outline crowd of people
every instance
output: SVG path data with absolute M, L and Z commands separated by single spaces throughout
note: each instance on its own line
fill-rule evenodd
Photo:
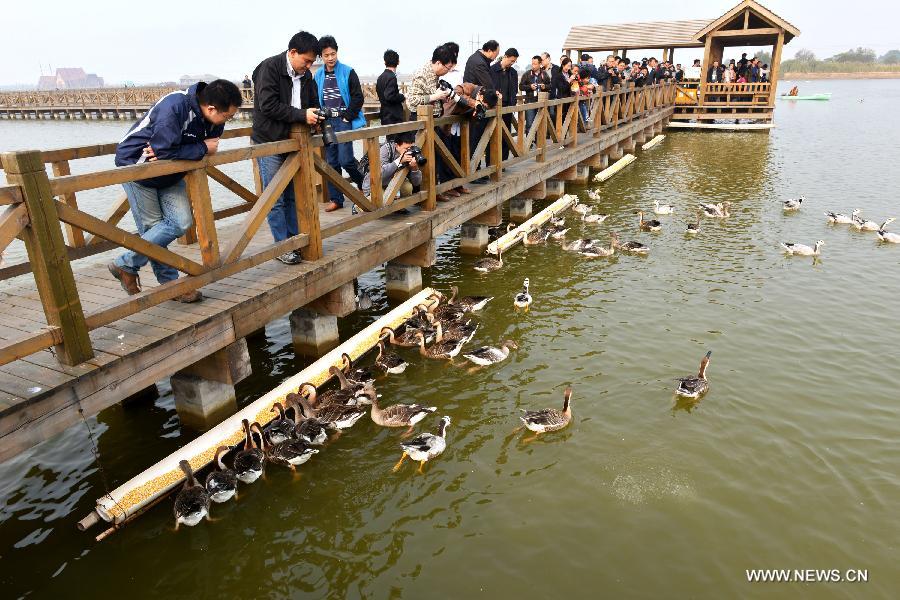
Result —
M 769 65 L 761 63 L 759 59 L 755 57 L 748 59 L 747 53 L 743 53 L 740 60 L 731 59 L 727 65 L 723 65 L 717 60 L 708 68 L 706 78 L 707 83 L 764 83 L 769 81 Z

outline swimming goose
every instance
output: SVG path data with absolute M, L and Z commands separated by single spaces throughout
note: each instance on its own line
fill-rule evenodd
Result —
M 420 354 L 425 357 L 435 359 L 452 360 L 459 352 L 464 343 L 464 340 L 452 341 L 436 341 L 430 346 L 426 348 L 423 334 L 420 332 L 416 334 L 419 341 Z
M 541 226 L 536 226 L 529 231 L 522 239 L 522 243 L 527 246 L 530 245 L 535 245 L 545 243 L 550 234 L 549 230 L 545 229 Z
M 176 532 L 180 524 L 193 527 L 205 518 L 209 518 L 210 497 L 206 489 L 197 481 L 187 460 L 180 460 L 179 466 L 186 476 L 186 481 L 176 497 L 174 508 L 174 514 L 176 521 Z
M 374 363 L 376 367 L 388 374 L 398 374 L 402 373 L 406 370 L 408 363 L 395 353 L 390 353 L 385 350 L 384 341 L 378 341 L 378 354 Z
M 370 294 L 365 290 L 360 290 L 357 294 L 355 298 L 356 306 L 358 310 L 367 310 L 371 308 L 373 304 Z
M 860 209 L 857 209 L 854 214 L 853 219 L 852 225 L 859 231 L 878 231 L 879 227 L 879 224 L 871 220 L 865 219 L 859 216 Z
M 477 323 L 472 323 L 471 319 L 463 323 L 456 323 L 448 325 L 446 331 L 440 322 L 436 327 L 436 331 L 435 340 L 439 342 L 444 341 L 456 343 L 457 342 L 468 343 L 474 336 L 480 325 Z
M 696 234 L 700 232 L 700 223 L 701 217 L 699 211 L 695 223 L 687 223 L 685 234 Z
M 264 441 L 264 450 L 269 461 L 275 464 L 287 467 L 294 471 L 298 465 L 299 466 L 305 463 L 315 454 L 320 452 L 309 443 L 304 440 L 298 439 L 292 439 L 281 443 L 266 445 Z M 263 435 L 262 429 L 257 422 L 250 426 L 255 429 L 259 435 Z
M 566 387 L 564 395 L 564 401 L 562 410 L 552 408 L 548 408 L 532 411 L 523 410 L 524 414 L 520 417 L 525 427 L 536 434 L 546 433 L 562 429 L 569 425 L 572 417 L 571 405 L 572 387 Z
M 592 213 L 587 213 L 582 216 L 582 219 L 584 222 L 597 224 L 601 223 L 607 219 L 609 215 L 608 214 Z
M 507 233 L 513 230 L 516 226 L 512 223 L 508 223 L 504 231 L 503 226 L 492 227 L 488 228 L 488 239 L 489 243 L 495 241 Z
M 297 439 L 303 440 L 312 445 L 323 445 L 327 440 L 326 424 L 311 415 L 305 415 L 297 394 L 289 393 L 286 398 L 289 407 L 293 407 L 294 412 L 295 432 Z
M 218 503 L 222 503 L 227 501 L 236 496 L 237 486 L 237 477 L 233 469 L 227 468 L 223 461 L 223 455 L 229 451 L 229 448 L 225 446 L 219 446 L 216 451 L 215 460 L 219 469 L 211 471 L 207 476 L 205 482 L 205 487 L 209 495 L 211 501 Z
M 674 205 L 668 204 L 660 204 L 658 199 L 654 201 L 654 213 L 660 215 L 667 215 L 672 214 L 676 211 Z
M 709 384 L 706 375 L 706 371 L 711 355 L 711 351 L 708 351 L 701 362 L 697 376 L 682 377 L 678 379 L 679 385 L 676 391 L 677 395 L 682 397 L 695 399 L 707 392 L 709 388 Z
M 586 192 L 589 198 L 593 200 L 601 200 L 602 198 L 599 189 L 590 189 L 586 191 Z
M 310 404 L 317 409 L 329 405 L 347 405 L 356 403 L 357 391 L 350 389 L 327 390 L 320 393 L 312 383 L 308 382 L 304 382 L 299 386 L 298 393 L 306 395 L 309 399 Z
M 501 343 L 499 347 L 489 346 L 483 346 L 467 354 L 462 356 L 474 364 L 481 366 L 485 366 L 498 363 L 507 359 L 510 353 L 510 349 L 518 349 L 517 344 L 511 340 L 507 340 Z
M 387 427 L 406 427 L 411 428 L 423 419 L 429 414 L 436 412 L 437 407 L 433 406 L 427 407 L 423 405 L 415 404 L 396 404 L 383 408 L 379 407 L 377 396 L 372 403 L 371 418 L 374 423 L 380 426 Z
M 615 251 L 615 244 L 612 237 L 608 248 L 600 245 L 599 240 L 589 240 L 593 243 L 586 246 L 578 252 L 583 256 L 591 258 L 610 257 L 614 255 Z
M 346 352 L 341 354 L 341 370 L 344 376 L 349 383 L 355 385 L 369 384 L 374 383 L 375 376 L 372 370 L 364 367 L 360 368 L 354 368 L 354 362 Z
M 569 228 L 564 225 L 551 225 L 548 230 L 550 233 L 550 237 L 554 239 L 563 239 L 569 230 Z
M 450 424 L 450 416 L 445 416 L 441 418 L 437 434 L 427 433 L 420 434 L 407 442 L 401 443 L 400 447 L 403 451 L 401 458 L 393 468 L 394 472 L 398 471 L 407 456 L 421 463 L 417 471 L 422 474 L 425 462 L 438 456 L 446 449 L 446 431 Z
M 526 313 L 528 312 L 533 299 L 529 291 L 530 282 L 528 277 L 524 279 L 522 291 L 514 296 L 514 308 L 517 313 L 519 308 L 523 308 Z
M 285 417 L 285 407 L 279 402 L 275 402 L 270 412 L 277 412 L 279 416 L 271 421 L 267 427 L 269 438 L 271 442 L 275 444 L 283 442 L 289 439 L 293 438 L 295 425 L 293 421 Z
M 602 241 L 598 239 L 583 238 L 567 243 L 563 243 L 563 249 L 567 251 L 577 252 L 580 253 L 589 248 L 602 245 Z
M 406 329 L 412 328 L 415 329 L 427 329 L 434 323 L 434 316 L 428 311 L 429 307 L 424 304 L 420 304 L 415 307 L 415 313 L 405 321 Z
M 895 218 L 888 218 L 880 227 L 877 233 L 880 240 L 884 242 L 895 243 L 900 243 L 900 234 L 889 232 L 885 229 L 887 225 L 895 220 Z
M 498 270 L 503 267 L 502 252 L 498 247 L 497 258 L 487 257 L 477 260 L 473 266 L 474 270 L 485 273 Z
M 612 245 L 616 248 L 624 252 L 633 254 L 644 255 L 649 254 L 649 247 L 639 242 L 633 241 L 628 241 L 624 243 L 620 242 L 617 233 L 611 233 L 612 238 Z
M 825 245 L 824 241 L 820 240 L 815 243 L 814 248 L 807 245 L 794 243 L 784 242 L 781 245 L 785 253 L 790 255 L 813 256 L 819 256 L 821 246 Z
M 245 442 L 244 449 L 240 451 L 236 454 L 233 462 L 234 466 L 234 470 L 239 481 L 248 484 L 255 482 L 263 473 L 265 458 L 263 451 L 257 447 L 253 438 L 249 422 L 246 418 L 241 421 L 245 432 Z
M 558 216 L 554 214 L 550 218 L 548 222 L 551 226 L 556 227 L 565 226 L 565 218 L 561 216 Z
M 437 304 L 429 310 L 438 322 L 443 322 L 446 328 L 448 324 L 461 321 L 465 316 L 466 310 L 455 304 L 446 303 L 444 304 Z M 432 298 L 441 299 L 436 293 Z
M 321 407 L 312 408 L 307 397 L 312 386 L 303 389 L 297 398 L 303 409 L 305 415 L 314 417 L 331 429 L 338 430 L 346 429 L 352 427 L 367 411 L 366 407 L 362 405 L 349 405 L 331 404 Z M 372 389 L 367 389 L 365 393 L 372 393 Z
M 468 312 L 480 311 L 494 297 L 482 296 L 464 296 L 453 301 L 453 304 Z M 455 297 L 458 291 L 458 286 L 453 286 L 451 289 Z
M 577 213 L 581 214 L 585 214 L 591 211 L 591 207 L 585 204 L 581 203 L 577 203 L 572 206 L 572 210 Z
M 639 217 L 639 228 L 644 231 L 656 232 L 661 230 L 661 222 L 655 219 L 649 220 L 643 220 L 643 211 L 638 211 Z
M 828 220 L 830 224 L 852 224 L 856 215 L 860 212 L 860 209 L 856 209 L 850 216 L 841 213 L 827 212 L 824 213 Z
M 426 341 L 429 341 L 433 336 L 432 332 L 427 332 L 421 329 L 413 328 L 408 326 L 404 329 L 403 333 L 398 335 L 393 328 L 385 326 L 381 330 L 380 335 L 382 339 L 387 339 L 393 345 L 404 347 L 413 347 L 418 346 L 417 334 L 421 333 L 426 336 Z
M 698 205 L 698 206 L 705 216 L 717 218 L 725 218 L 730 216 L 729 209 L 731 203 L 727 201 L 722 203 L 714 204 L 706 203 Z
M 797 199 L 787 199 L 782 202 L 783 206 L 783 211 L 787 212 L 796 211 L 800 209 L 804 199 L 802 196 Z

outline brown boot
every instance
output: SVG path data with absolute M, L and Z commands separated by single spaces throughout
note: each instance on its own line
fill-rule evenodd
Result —
M 202 294 L 199 290 L 195 290 L 181 295 L 174 298 L 174 300 L 183 303 L 192 303 L 201 301 L 203 298 Z
M 111 262 L 108 265 L 108 269 L 113 276 L 119 281 L 123 289 L 130 295 L 135 295 L 142 291 L 139 276 L 128 272 Z
M 472 193 L 470 189 L 464 186 L 459 186 L 453 189 L 455 191 L 461 195 L 463 194 L 467 194 Z

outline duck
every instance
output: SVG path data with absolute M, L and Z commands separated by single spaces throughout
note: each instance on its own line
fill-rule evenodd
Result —
M 679 383 L 676 393 L 678 396 L 695 399 L 706 393 L 709 388 L 709 383 L 706 377 L 706 370 L 710 360 L 711 354 L 709 350 L 701 361 L 699 370 L 697 376 L 690 376 L 677 379 Z
M 450 324 L 445 331 L 443 325 L 439 323 L 436 327 L 436 334 L 435 339 L 439 342 L 443 341 L 468 343 L 474 336 L 480 325 L 476 323 L 473 324 L 471 319 L 463 323 L 458 323 Z
M 498 363 L 504 361 L 509 357 L 511 349 L 518 349 L 518 345 L 513 340 L 505 340 L 498 347 L 492 346 L 483 346 L 462 356 L 477 366 L 486 366 Z
M 267 427 L 269 438 L 272 443 L 277 444 L 293 438 L 295 425 L 293 421 L 285 417 L 285 407 L 279 402 L 275 402 L 270 412 L 277 412 L 279 416 L 271 421 Z
M 381 339 L 385 339 L 392 345 L 403 347 L 413 347 L 418 346 L 418 340 L 416 336 L 419 332 L 426 336 L 426 341 L 430 341 L 428 334 L 421 329 L 412 328 L 408 326 L 404 329 L 403 333 L 398 335 L 393 328 L 386 326 L 382 328 L 380 333 Z
M 607 219 L 609 215 L 608 214 L 592 213 L 587 213 L 582 216 L 582 221 L 589 223 L 597 224 L 601 223 Z
M 498 247 L 497 258 L 489 257 L 481 258 L 474 263 L 473 268 L 476 271 L 484 273 L 496 271 L 503 267 L 502 252 Z
M 444 360 L 452 360 L 459 352 L 464 343 L 464 340 L 450 341 L 436 341 L 430 346 L 426 347 L 423 335 L 419 332 L 417 335 L 419 342 L 420 354 L 426 358 Z
M 176 521 L 176 531 L 181 524 L 191 527 L 195 526 L 203 519 L 209 519 L 210 496 L 205 487 L 198 482 L 188 461 L 182 459 L 178 465 L 185 475 L 186 480 L 182 488 L 176 496 L 174 508 L 174 514 Z
M 785 253 L 790 255 L 813 256 L 819 256 L 821 247 L 825 245 L 825 241 L 818 240 L 813 247 L 807 245 L 787 242 L 780 243 Z
M 475 312 L 484 308 L 489 301 L 493 300 L 493 296 L 465 296 L 460 298 L 456 298 L 458 291 L 458 286 L 452 286 L 451 290 L 453 295 L 452 295 L 450 303 L 462 309 L 467 312 Z
M 586 191 L 586 192 L 589 198 L 596 201 L 602 199 L 602 197 L 599 190 L 597 189 L 590 189 Z
M 802 196 L 797 199 L 787 199 L 782 202 L 783 207 L 783 211 L 787 212 L 798 211 L 801 207 L 804 198 Z
M 581 203 L 577 203 L 572 206 L 573 212 L 581 214 L 585 214 L 591 212 L 591 207 L 586 204 Z
M 661 230 L 661 222 L 655 219 L 649 220 L 643 220 L 643 211 L 637 211 L 639 215 L 639 229 L 643 231 L 647 231 L 656 232 Z
M 860 212 L 860 209 L 857 209 L 852 212 L 850 216 L 841 213 L 837 213 L 828 211 L 824 212 L 824 214 L 827 218 L 829 224 L 852 224 L 856 215 Z
M 886 226 L 895 220 L 895 218 L 888 218 L 880 227 L 877 233 L 879 238 L 882 242 L 895 243 L 900 243 L 900 234 L 895 233 L 886 231 Z
M 878 231 L 880 225 L 871 220 L 865 219 L 859 216 L 859 212 L 862 212 L 858 208 L 854 213 L 852 225 L 859 231 Z
M 298 398 L 298 394 L 291 393 L 287 395 L 286 400 L 288 407 L 293 409 L 295 428 L 295 437 L 310 444 L 318 446 L 323 445 L 328 439 L 326 424 L 320 421 L 314 417 L 305 415 L 301 404 Z
M 538 245 L 546 242 L 550 235 L 550 231 L 540 226 L 536 226 L 529 231 L 522 239 L 522 243 L 527 246 L 530 245 Z
M 242 424 L 245 434 L 245 442 L 244 449 L 240 451 L 235 455 L 233 463 L 237 479 L 243 483 L 248 484 L 255 482 L 263 473 L 265 460 L 265 454 L 261 449 L 257 447 L 253 438 L 249 422 L 247 419 L 243 419 Z
M 234 470 L 226 467 L 222 458 L 230 449 L 226 446 L 218 446 L 215 456 L 215 461 L 219 469 L 210 472 L 207 476 L 205 482 L 205 487 L 209 495 L 211 501 L 218 503 L 223 503 L 237 496 L 237 477 Z
M 341 356 L 341 370 L 344 376 L 349 383 L 354 385 L 374 383 L 375 374 L 370 369 L 366 368 L 354 368 L 354 363 L 350 356 L 345 351 Z
M 730 216 L 729 209 L 731 203 L 727 201 L 722 203 L 714 204 L 706 203 L 698 205 L 698 208 L 702 211 L 705 216 L 716 218 L 725 218 Z
M 657 198 L 654 202 L 654 213 L 660 215 L 667 215 L 672 214 L 676 211 L 674 205 L 668 204 L 660 204 Z
M 373 401 L 370 416 L 372 421 L 377 425 L 384 427 L 407 427 L 411 430 L 413 426 L 425 418 L 429 414 L 436 412 L 437 407 L 433 406 L 427 406 L 416 404 L 396 404 L 383 408 L 380 407 L 376 397 Z
M 355 295 L 355 300 L 356 306 L 358 310 L 368 310 L 372 307 L 373 303 L 372 299 L 370 295 L 367 290 L 362 289 Z
M 526 313 L 528 312 L 533 299 L 529 291 L 530 281 L 528 277 L 524 279 L 522 291 L 514 296 L 514 307 L 517 313 L 519 308 L 523 308 Z
M 403 462 L 407 456 L 414 460 L 420 462 L 418 472 L 422 474 L 425 462 L 438 456 L 443 453 L 446 448 L 446 431 L 450 425 L 451 421 L 449 416 L 443 416 L 439 423 L 437 434 L 427 433 L 423 433 L 408 441 L 400 444 L 401 449 L 403 453 L 399 461 L 395 465 L 392 470 L 395 472 L 399 470 Z
M 627 253 L 641 255 L 647 255 L 649 252 L 649 247 L 639 242 L 633 241 L 628 241 L 624 243 L 619 242 L 618 236 L 614 231 L 611 235 L 613 236 L 613 241 L 612 243 L 615 248 Z
M 548 408 L 533 411 L 523 410 L 523 414 L 520 418 L 526 428 L 537 434 L 557 431 L 566 427 L 570 424 L 572 417 L 571 405 L 572 387 L 566 387 L 564 394 L 564 401 L 562 409 Z
M 409 364 L 398 355 L 394 353 L 387 352 L 383 341 L 379 340 L 378 345 L 378 353 L 374 363 L 376 367 L 388 374 L 400 374 L 404 372 Z
M 686 227 L 685 233 L 690 235 L 700 233 L 700 223 L 701 219 L 699 211 L 696 218 L 696 222 L 687 224 Z
M 302 439 L 291 439 L 280 443 L 267 445 L 264 439 L 263 447 L 268 460 L 273 463 L 290 468 L 292 471 L 309 460 L 315 454 L 320 451 L 311 444 Z M 256 430 L 261 437 L 264 433 L 258 423 L 254 423 L 251 427 Z
M 366 407 L 362 405 L 350 405 L 330 404 L 325 406 L 313 408 L 307 396 L 310 392 L 307 386 L 299 395 L 297 399 L 303 409 L 304 414 L 316 418 L 330 429 L 339 430 L 347 429 L 353 426 L 367 411 Z M 368 388 L 363 393 L 374 395 L 374 391 Z

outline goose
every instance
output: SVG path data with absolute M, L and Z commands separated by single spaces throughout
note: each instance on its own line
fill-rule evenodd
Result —
M 855 216 L 861 211 L 857 208 L 850 216 L 841 213 L 827 212 L 823 212 L 830 224 L 852 224 Z
M 517 344 L 511 340 L 504 340 L 499 347 L 489 346 L 483 346 L 467 354 L 462 356 L 477 366 L 485 366 L 498 363 L 507 359 L 510 353 L 510 349 L 518 349 Z
M 600 245 L 597 239 L 597 243 L 589 245 L 578 252 L 583 256 L 590 258 L 612 257 L 615 252 L 615 243 L 611 240 L 608 248 Z
M 577 203 L 572 206 L 572 210 L 577 213 L 582 214 L 582 215 L 591 212 L 591 207 L 585 204 L 581 203 Z
M 437 407 L 433 406 L 429 407 L 417 404 L 396 404 L 383 408 L 380 407 L 376 397 L 373 401 L 370 417 L 375 424 L 384 427 L 408 427 L 411 431 L 413 426 L 430 414 L 436 412 Z
M 556 227 L 560 227 L 565 225 L 565 218 L 561 216 L 558 216 L 554 214 L 550 218 L 548 222 L 551 226 Z
M 174 508 L 174 514 L 176 521 L 175 531 L 182 524 L 192 527 L 196 525 L 205 518 L 209 519 L 210 496 L 205 487 L 197 481 L 187 460 L 181 460 L 178 465 L 186 477 L 186 481 L 176 497 Z
M 563 239 L 569 230 L 569 228 L 564 225 L 550 225 L 552 226 L 548 229 L 550 233 L 550 237 L 554 239 Z
M 476 261 L 473 266 L 474 270 L 484 273 L 495 271 L 503 267 L 502 252 L 498 247 L 497 258 L 489 257 L 482 258 Z
M 674 205 L 668 204 L 660 204 L 658 199 L 654 201 L 654 213 L 660 215 L 667 215 L 672 214 L 676 211 Z
M 871 220 L 865 219 L 859 216 L 859 209 L 854 213 L 852 225 L 859 231 L 878 231 L 880 225 Z
M 209 495 L 211 501 L 218 503 L 223 503 L 236 496 L 237 490 L 237 477 L 233 469 L 227 468 L 223 461 L 223 455 L 229 451 L 229 448 L 225 446 L 219 446 L 216 451 L 215 460 L 219 469 L 211 472 L 207 475 L 205 482 L 205 487 Z
M 298 439 L 292 439 L 281 443 L 268 445 L 264 442 L 264 450 L 269 461 L 275 464 L 287 467 L 294 471 L 296 467 L 301 465 L 308 461 L 313 455 L 320 451 L 304 440 Z M 257 422 L 250 426 L 255 429 L 259 435 L 263 435 L 262 429 Z
M 323 445 L 327 440 L 327 425 L 313 416 L 307 416 L 304 412 L 297 394 L 291 393 L 286 396 L 286 401 L 290 407 L 294 409 L 295 436 L 299 439 L 313 445 Z
M 357 294 L 355 298 L 355 302 L 358 310 L 367 310 L 371 308 L 373 304 L 372 299 L 368 291 L 364 290 L 360 290 Z
M 782 202 L 783 207 L 783 211 L 787 212 L 798 211 L 801 207 L 804 198 L 802 196 L 797 199 L 787 199 Z
M 660 221 L 654 219 L 650 220 L 643 220 L 643 211 L 638 211 L 639 217 L 639 229 L 645 231 L 657 232 L 661 230 L 661 225 Z
M 451 422 L 449 416 L 443 416 L 440 421 L 437 434 L 423 433 L 408 441 L 400 444 L 403 453 L 400 460 L 395 465 L 392 470 L 395 472 L 399 470 L 403 462 L 407 456 L 420 463 L 418 470 L 419 473 L 423 473 L 423 469 L 425 462 L 438 456 L 446 449 L 446 432 Z
M 424 304 L 420 304 L 415 307 L 415 312 L 411 317 L 406 320 L 405 324 L 407 328 L 424 329 L 430 328 L 434 321 L 434 316 L 429 311 L 430 307 Z
M 582 221 L 589 223 L 600 224 L 608 218 L 609 214 L 591 213 L 587 213 L 582 216 Z
M 706 371 L 711 355 L 711 351 L 708 351 L 701 362 L 697 376 L 690 376 L 677 379 L 679 383 L 676 393 L 678 396 L 695 399 L 706 393 L 710 387 L 706 375 Z
M 581 253 L 583 251 L 594 246 L 602 245 L 602 240 L 596 239 L 582 238 L 563 245 L 563 250 Z
M 476 323 L 474 325 L 470 320 L 465 323 L 458 323 L 450 324 L 445 331 L 443 325 L 439 323 L 436 327 L 436 331 L 435 340 L 439 342 L 443 341 L 467 343 L 473 338 L 480 325 Z
M 321 407 L 312 408 L 307 397 L 310 386 L 301 391 L 297 399 L 302 407 L 305 415 L 314 417 L 331 429 L 338 430 L 347 429 L 353 426 L 366 412 L 366 407 L 361 405 L 346 405 L 332 404 Z M 375 395 L 371 389 L 367 389 L 365 393 Z
M 234 470 L 239 481 L 248 484 L 255 482 L 263 473 L 265 458 L 263 451 L 257 447 L 253 438 L 249 422 L 247 419 L 243 419 L 242 424 L 245 434 L 245 444 L 244 449 L 240 451 L 235 455 L 234 462 Z
M 374 363 L 376 367 L 388 374 L 401 374 L 406 370 L 408 363 L 395 353 L 386 352 L 384 342 L 379 339 L 378 346 L 378 354 Z
M 427 358 L 435 359 L 452 360 L 459 352 L 464 343 L 464 340 L 452 341 L 436 341 L 430 346 L 426 348 L 423 334 L 420 331 L 417 335 L 419 342 L 420 354 Z
M 354 368 L 354 363 L 350 356 L 345 351 L 341 356 L 341 370 L 346 380 L 351 384 L 357 385 L 374 383 L 375 374 L 370 369 L 366 368 Z
M 780 243 L 785 253 L 790 255 L 813 256 L 818 256 L 820 253 L 820 247 L 826 245 L 824 241 L 820 240 L 815 243 L 814 248 L 807 245 L 787 242 Z
M 488 239 L 489 243 L 495 241 L 504 235 L 515 229 L 515 225 L 512 223 L 508 223 L 504 231 L 503 226 L 492 227 L 488 228 Z
M 618 236 L 614 231 L 611 235 L 613 239 L 612 243 L 615 248 L 627 253 L 641 255 L 645 255 L 649 253 L 649 247 L 639 242 L 633 241 L 628 241 L 624 243 L 619 242 Z
M 685 233 L 690 235 L 692 234 L 696 234 L 700 232 L 700 225 L 701 217 L 699 211 L 696 218 L 696 222 L 692 223 L 688 223 L 686 227 Z
M 481 310 L 489 302 L 494 298 L 491 296 L 465 296 L 460 298 L 455 299 L 452 303 L 467 312 L 473 312 Z M 454 285 L 451 289 L 454 297 L 455 297 L 458 291 L 458 287 Z
M 455 304 L 446 303 L 444 304 L 436 304 L 430 311 L 437 321 L 444 323 L 446 328 L 447 324 L 461 321 L 465 316 L 466 310 Z M 435 295 L 433 297 L 439 300 L 439 296 Z
M 299 387 L 298 392 L 308 397 L 310 404 L 317 409 L 330 405 L 350 405 L 356 403 L 357 392 L 353 390 L 349 389 L 327 390 L 320 393 L 312 383 L 308 382 L 304 382 Z
M 402 347 L 413 347 L 418 346 L 417 334 L 421 333 L 426 336 L 426 341 L 429 341 L 434 335 L 421 329 L 413 328 L 408 326 L 404 329 L 403 333 L 398 335 L 393 328 L 386 326 L 381 329 L 380 335 L 382 339 L 386 339 L 390 344 Z
M 277 412 L 279 416 L 271 421 L 267 427 L 269 438 L 271 442 L 275 444 L 283 442 L 289 439 L 293 438 L 295 425 L 293 421 L 285 417 L 285 407 L 279 402 L 275 402 L 270 412 Z
M 727 201 L 719 204 L 711 204 L 707 203 L 698 205 L 698 208 L 702 211 L 705 216 L 716 218 L 725 218 L 730 216 L 729 209 L 731 203 Z
M 564 401 L 562 410 L 552 408 L 548 408 L 532 411 L 523 410 L 524 414 L 520 418 L 525 427 L 536 434 L 546 433 L 559 430 L 564 428 L 570 424 L 572 417 L 571 405 L 572 387 L 566 387 L 564 395 Z
M 586 191 L 586 192 L 589 198 L 596 201 L 602 199 L 602 197 L 599 190 L 597 189 L 590 189 Z
M 516 312 L 522 307 L 527 314 L 528 311 L 533 299 L 529 291 L 530 282 L 528 277 L 524 279 L 522 291 L 514 296 L 514 307 Z
M 550 235 L 550 231 L 540 226 L 536 226 L 529 231 L 522 239 L 522 243 L 527 246 L 530 245 L 538 245 L 546 242 Z
M 884 242 L 895 243 L 900 243 L 900 234 L 895 233 L 886 231 L 886 226 L 895 220 L 895 218 L 888 218 L 880 227 L 877 233 L 880 240 Z

